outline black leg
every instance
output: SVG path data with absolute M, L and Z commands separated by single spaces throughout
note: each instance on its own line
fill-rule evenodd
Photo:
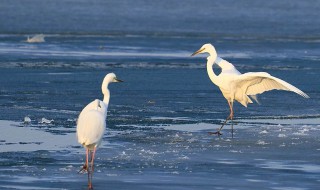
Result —
M 234 135 L 233 121 L 233 119 L 231 119 L 231 125 L 232 135 L 232 139 Z
M 230 102 L 229 105 L 230 109 L 230 113 L 231 125 L 232 139 L 234 135 L 233 118 L 234 113 L 233 110 L 233 102 Z
M 227 122 L 227 121 L 231 119 L 232 123 L 232 139 L 233 137 L 233 102 L 229 102 L 228 100 L 228 104 L 230 109 L 230 114 L 226 119 L 222 125 L 217 132 L 207 132 L 211 135 L 218 135 L 218 136 L 222 135 L 221 131 L 223 127 L 224 127 Z
M 229 119 L 230 121 L 230 116 L 227 118 L 226 119 L 222 125 L 218 130 L 219 131 L 213 132 L 207 132 L 211 135 L 218 135 L 219 136 L 223 134 L 220 132 L 224 126 L 227 122 Z

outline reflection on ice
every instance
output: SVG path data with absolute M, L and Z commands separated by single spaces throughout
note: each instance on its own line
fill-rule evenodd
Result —
M 2 134 L 0 138 L 1 138 L 0 147 L 1 147 L 0 152 L 7 152 L 26 151 L 49 150 L 62 150 L 69 149 L 73 146 L 78 146 L 75 136 L 74 131 L 69 131 L 71 132 L 64 135 L 55 135 L 51 133 L 43 131 L 43 130 L 31 127 L 19 127 L 20 123 L 10 121 L 0 120 L 0 129 Z
M 293 118 L 295 117 L 289 118 L 291 117 L 285 118 L 272 118 L 268 119 L 264 118 L 243 119 L 239 120 L 239 121 L 244 123 L 248 122 L 249 123 L 257 123 L 255 124 L 262 123 L 271 124 L 288 125 L 298 125 L 305 124 L 311 125 L 320 124 L 320 116 L 313 118 L 304 117 L 306 118 Z
M 319 134 L 318 125 L 310 124 L 309 118 L 299 122 L 300 124 L 282 124 L 265 122 L 257 123 L 257 119 L 243 121 L 239 119 L 235 125 L 236 136 L 232 140 L 229 126 L 225 127 L 224 133 L 220 138 L 216 136 L 209 136 L 206 131 L 216 129 L 220 124 L 204 123 L 195 124 L 191 120 L 188 124 L 173 124 L 152 126 L 122 125 L 108 126 L 104 141 L 97 157 L 97 169 L 95 185 L 107 184 L 114 184 L 115 180 L 119 184 L 130 182 L 130 185 L 136 185 L 143 184 L 141 189 L 153 189 L 149 184 L 153 183 L 157 185 L 162 183 L 161 178 L 169 179 L 165 184 L 175 185 L 183 183 L 192 178 L 201 180 L 201 184 L 209 184 L 202 189 L 211 189 L 216 186 L 226 189 L 226 184 L 232 181 L 232 186 L 245 182 L 257 184 L 257 189 L 268 186 L 271 190 L 299 180 L 300 186 L 312 187 L 319 182 L 315 181 L 320 173 L 320 165 L 318 161 L 319 141 L 317 137 Z M 3 166 L 2 177 L 14 176 L 18 178 L 28 180 L 28 175 L 36 175 L 27 182 L 18 182 L 13 186 L 14 179 L 2 179 L 7 182 L 0 188 L 17 188 L 24 187 L 26 183 L 41 183 L 41 189 L 49 188 L 52 183 L 58 190 L 63 186 L 72 189 L 82 189 L 83 177 L 79 176 L 77 172 L 83 161 L 75 138 L 74 129 L 55 127 L 57 122 L 52 125 L 33 125 L 26 127 L 16 122 L 6 121 L 0 121 L 0 129 L 6 135 L 1 135 L 0 148 L 4 163 L 10 162 L 10 166 Z M 286 176 L 286 182 L 273 182 L 281 176 Z M 158 120 L 171 121 L 175 118 L 154 118 Z M 18 157 L 18 162 L 10 159 Z M 263 176 L 275 176 L 267 179 Z M 239 190 L 247 188 L 239 186 Z M 279 139 L 279 135 L 286 135 Z M 293 118 L 291 123 L 296 123 Z M 70 151 L 67 156 L 65 151 Z M 10 171 L 9 167 L 15 169 Z M 185 123 L 189 120 L 183 120 Z
M 296 170 L 305 172 L 318 173 L 320 172 L 320 166 L 318 165 L 303 163 L 289 163 L 277 161 L 271 161 L 267 162 L 263 163 L 265 164 L 261 164 L 262 169 L 263 168 L 281 170 Z

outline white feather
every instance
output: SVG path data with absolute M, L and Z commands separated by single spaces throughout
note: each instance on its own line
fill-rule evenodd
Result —
M 263 72 L 250 72 L 241 75 L 237 77 L 238 78 L 233 81 L 233 83 L 241 89 L 244 94 L 249 95 L 253 95 L 260 94 L 266 91 L 275 90 L 282 90 L 291 91 L 296 93 L 306 98 L 310 97 L 299 89 L 288 83 L 278 78 L 274 77 L 267 73 Z
M 204 44 L 199 50 L 191 55 L 195 55 L 201 53 L 209 53 L 209 56 L 207 58 L 207 71 L 210 79 L 213 83 L 219 87 L 223 95 L 231 105 L 235 100 L 239 102 L 244 106 L 247 106 L 248 103 L 252 103 L 252 99 L 259 103 L 257 99 L 256 95 L 260 94 L 266 91 L 275 90 L 282 90 L 291 91 L 296 93 L 306 98 L 310 97 L 299 89 L 288 83 L 265 72 L 251 72 L 242 74 L 229 62 L 217 56 L 217 53 L 214 47 L 210 44 Z M 214 64 L 218 65 L 222 70 L 220 74 L 216 75 L 213 71 L 213 66 Z M 231 108 L 231 114 L 233 111 L 231 106 Z
M 86 148 L 91 150 L 99 146 L 105 131 L 106 126 L 107 110 L 110 97 L 110 93 L 108 89 L 109 83 L 115 82 L 119 82 L 116 77 L 115 73 L 108 73 L 105 77 L 102 83 L 101 89 L 104 96 L 103 101 L 97 99 L 91 102 L 86 106 L 83 109 L 79 115 L 77 123 L 77 134 L 78 142 Z

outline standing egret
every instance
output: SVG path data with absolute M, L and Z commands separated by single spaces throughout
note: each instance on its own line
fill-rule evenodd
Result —
M 100 144 L 105 130 L 106 124 L 107 110 L 110 98 L 110 93 L 108 87 L 109 83 L 116 82 L 122 82 L 121 80 L 117 79 L 115 73 L 110 73 L 105 76 L 101 88 L 104 96 L 103 101 L 97 99 L 88 104 L 81 112 L 78 119 L 77 124 L 77 134 L 78 142 L 85 147 L 86 151 L 86 161 L 82 168 L 79 172 L 88 172 L 88 188 L 92 190 L 92 175 L 94 168 L 94 159 L 96 150 Z M 89 157 L 91 154 L 91 172 L 89 165 Z
M 220 131 L 226 123 L 229 120 L 233 121 L 234 114 L 233 107 L 234 99 L 246 107 L 248 103 L 253 103 L 251 99 L 252 99 L 258 102 L 256 95 L 271 90 L 282 90 L 291 91 L 297 93 L 305 98 L 309 98 L 309 96 L 297 88 L 290 84 L 265 72 L 250 72 L 242 74 L 229 62 L 217 56 L 217 53 L 213 45 L 209 44 L 204 44 L 202 47 L 191 55 L 192 56 L 202 53 L 208 53 L 209 55 L 207 58 L 207 70 L 209 77 L 213 83 L 219 87 L 223 95 L 227 101 L 229 105 L 230 110 L 230 114 L 222 125 L 217 132 L 213 132 L 209 134 L 216 134 L 221 135 Z M 216 64 L 221 68 L 221 73 L 218 75 L 215 74 L 213 70 L 213 65 Z M 233 135 L 233 122 L 232 124 L 232 137 Z

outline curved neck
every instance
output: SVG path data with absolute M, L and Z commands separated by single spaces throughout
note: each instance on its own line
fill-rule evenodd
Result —
M 108 89 L 106 94 L 105 92 L 104 95 L 103 101 L 107 106 L 109 103 L 110 97 L 110 93 Z
M 210 79 L 214 84 L 218 86 L 217 81 L 218 81 L 217 77 L 219 77 L 214 73 L 213 68 L 213 64 L 214 64 L 217 57 L 218 56 L 211 56 L 211 55 L 207 57 L 207 72 Z
M 107 106 L 109 104 L 110 96 L 110 92 L 108 88 L 108 84 L 110 83 L 105 82 L 104 81 L 102 85 L 101 89 L 102 87 L 102 92 L 104 96 L 103 101 Z

